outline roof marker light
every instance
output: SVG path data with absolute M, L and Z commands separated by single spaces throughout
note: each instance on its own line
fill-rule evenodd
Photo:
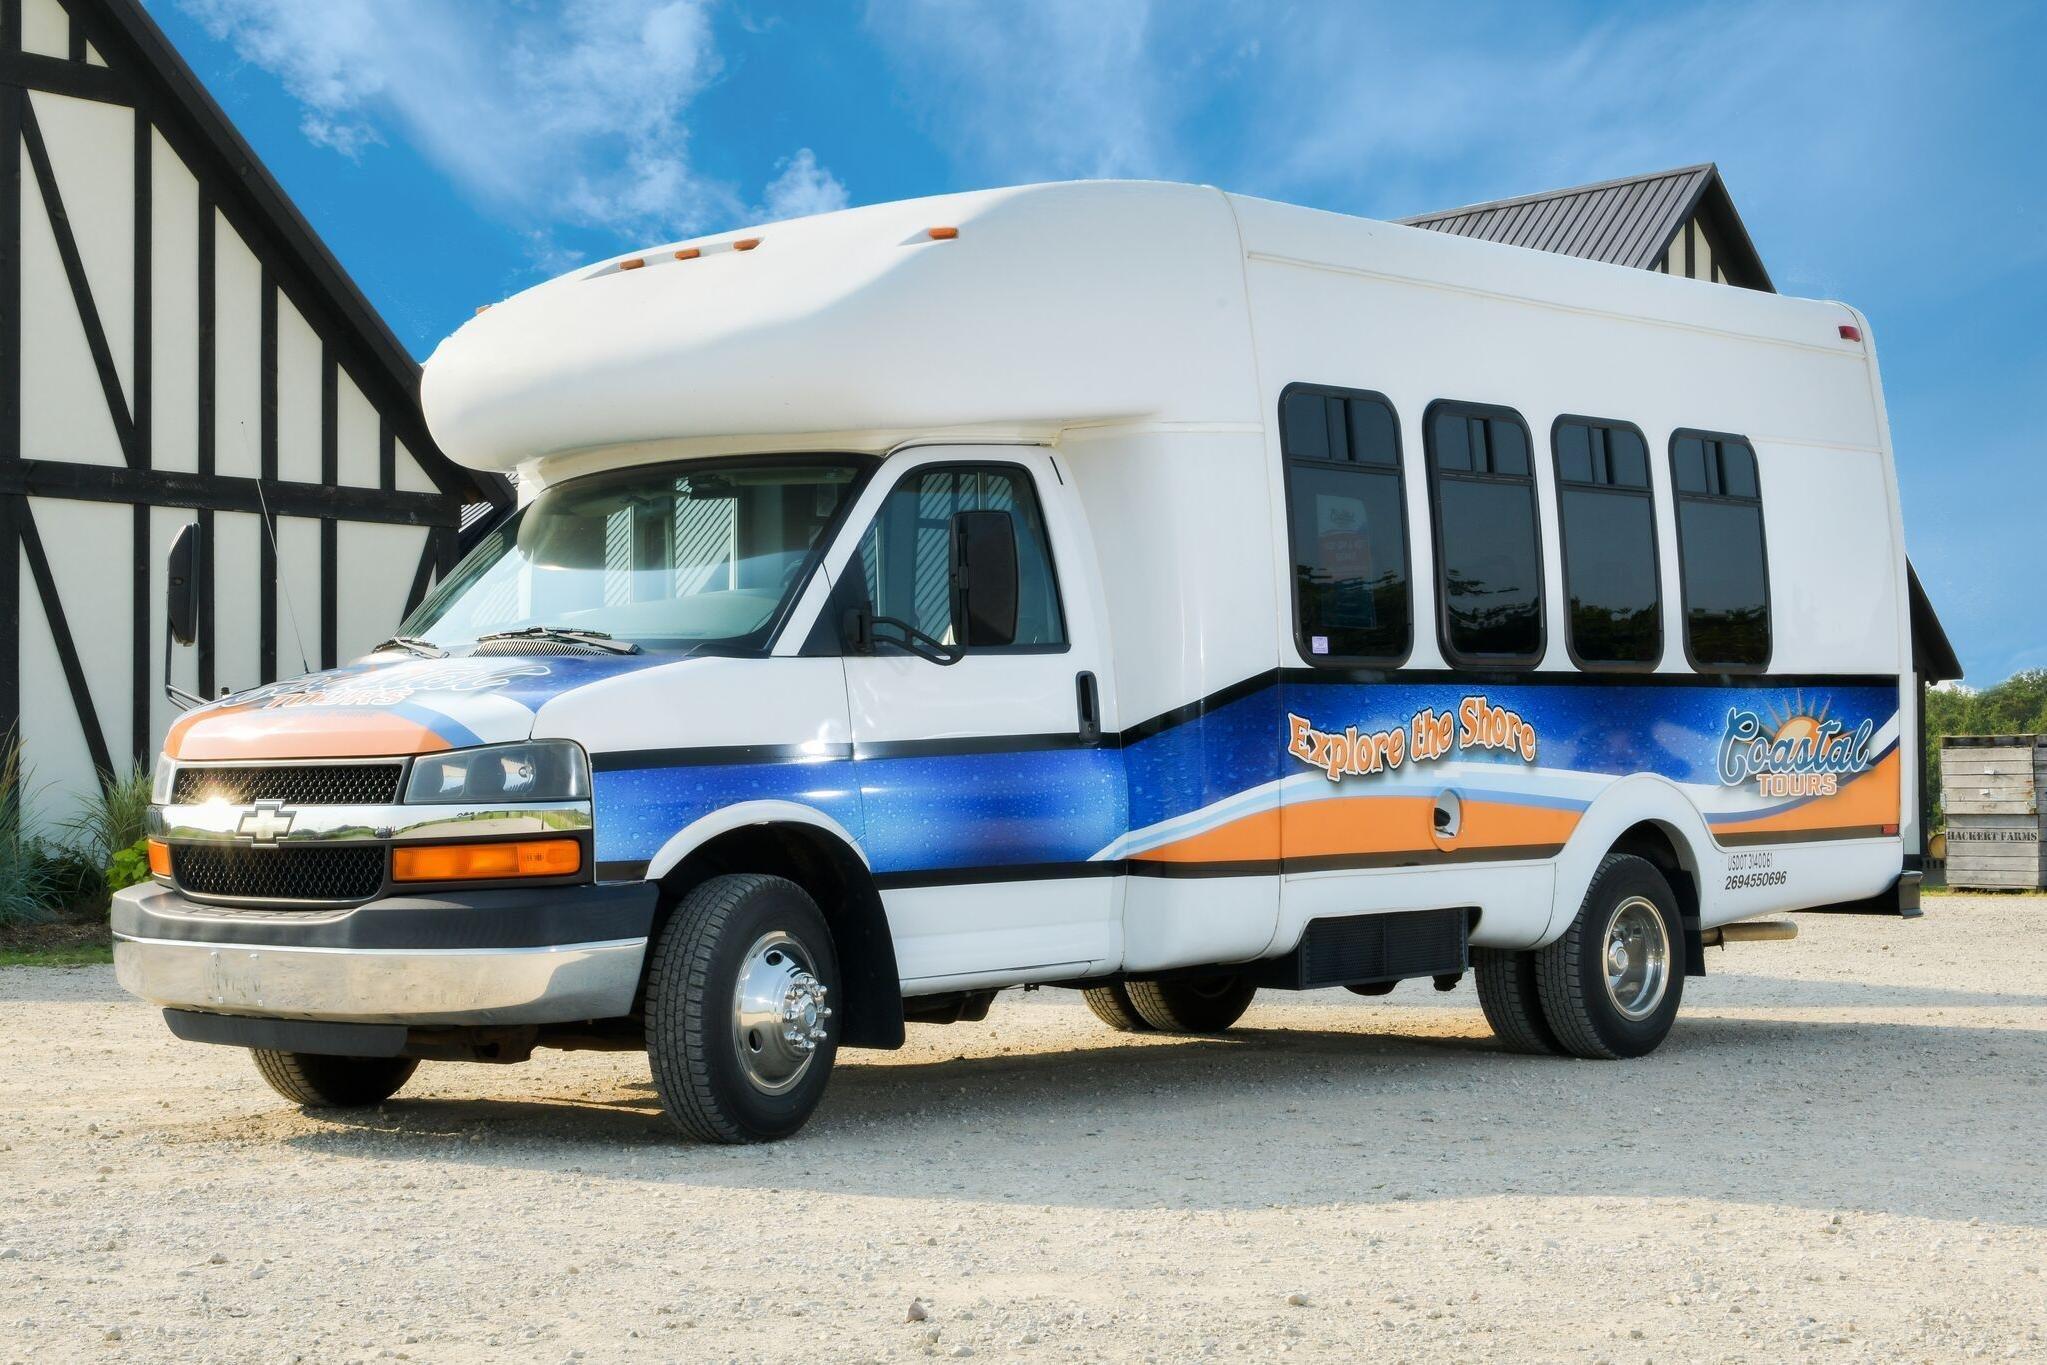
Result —
M 487 303 L 482 305 L 477 306 L 474 313 L 479 316 L 489 310 L 493 306 Z
M 955 226 L 934 226 L 927 230 L 929 237 L 933 240 L 952 240 L 957 238 L 960 230 Z
M 686 260 L 698 258 L 701 254 L 698 248 L 691 247 L 676 250 L 673 254 L 676 260 Z
M 751 251 L 761 244 L 762 239 L 758 237 L 738 239 L 732 243 L 732 249 L 736 251 Z
M 1841 324 L 1838 329 L 1839 335 L 1843 340 L 1858 342 L 1862 340 L 1862 335 L 1858 326 L 1847 324 Z
M 622 271 L 634 270 L 642 268 L 646 265 L 644 258 L 628 258 L 619 263 L 618 269 Z

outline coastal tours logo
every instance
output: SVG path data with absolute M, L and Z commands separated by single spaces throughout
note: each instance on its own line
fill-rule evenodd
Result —
M 1318 729 L 1309 718 L 1289 712 L 1287 753 L 1324 773 L 1330 781 L 1396 770 L 1405 765 L 1440 760 L 1455 752 L 1495 749 L 1531 765 L 1536 759 L 1538 740 L 1535 726 L 1517 713 L 1491 703 L 1485 695 L 1466 696 L 1454 711 L 1424 707 L 1405 725 L 1364 732 L 1354 725 L 1337 732 Z
M 1753 781 L 1760 797 L 1830 796 L 1836 793 L 1843 779 L 1868 770 L 1876 722 L 1866 718 L 1851 730 L 1830 714 L 1831 702 L 1809 703 L 1801 691 L 1786 708 L 1770 707 L 1768 716 L 1736 707 L 1728 711 L 1719 752 L 1718 775 L 1724 786 L 1741 786 Z

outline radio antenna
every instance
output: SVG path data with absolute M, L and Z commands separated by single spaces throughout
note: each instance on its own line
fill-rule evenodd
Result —
M 268 507 L 261 473 L 254 480 L 264 525 L 276 568 L 276 580 L 282 594 L 287 615 L 301 659 L 302 674 L 312 672 L 305 650 L 278 544 L 273 517 Z M 238 424 L 242 431 L 244 446 L 246 450 L 246 422 Z

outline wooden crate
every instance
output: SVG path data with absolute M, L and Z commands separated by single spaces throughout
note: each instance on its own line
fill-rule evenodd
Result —
M 2047 789 L 2047 735 L 1944 737 L 1941 750 L 1942 805 L 1946 819 L 1946 879 L 1949 886 L 1984 888 L 2038 888 L 2047 885 L 2047 862 L 2043 862 L 2043 823 L 2041 793 Z

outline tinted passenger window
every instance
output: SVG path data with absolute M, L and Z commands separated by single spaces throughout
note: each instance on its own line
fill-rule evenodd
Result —
M 1680 560 L 1688 655 L 1696 668 L 1761 668 L 1768 664 L 1771 652 L 1767 573 L 1759 478 L 1755 453 L 1740 437 L 1681 432 L 1672 438 L 1671 457 L 1677 500 Z
M 1013 521 L 1017 547 L 1018 603 L 1016 631 L 1012 645 L 975 648 L 1057 648 L 1066 644 L 1056 578 L 1040 507 L 1028 475 L 1016 467 L 937 466 L 908 473 L 887 496 L 861 543 L 858 561 L 874 613 L 907 621 L 926 634 L 950 644 L 960 638 L 953 619 L 951 580 L 951 518 L 955 512 L 990 510 L 1007 512 Z
M 1542 566 L 1528 434 L 1518 415 L 1504 409 L 1440 402 L 1431 406 L 1426 424 L 1445 648 L 1453 661 L 1516 664 L 1536 663 L 1542 652 Z
M 1653 507 L 1646 443 L 1632 427 L 1563 419 L 1554 430 L 1559 516 L 1571 652 L 1584 665 L 1653 665 L 1661 655 L 1660 597 Z
M 1412 632 L 1398 423 L 1390 406 L 1378 395 L 1294 385 L 1281 398 L 1281 425 L 1298 638 L 1302 651 L 1312 660 L 1399 662 L 1407 656 Z

